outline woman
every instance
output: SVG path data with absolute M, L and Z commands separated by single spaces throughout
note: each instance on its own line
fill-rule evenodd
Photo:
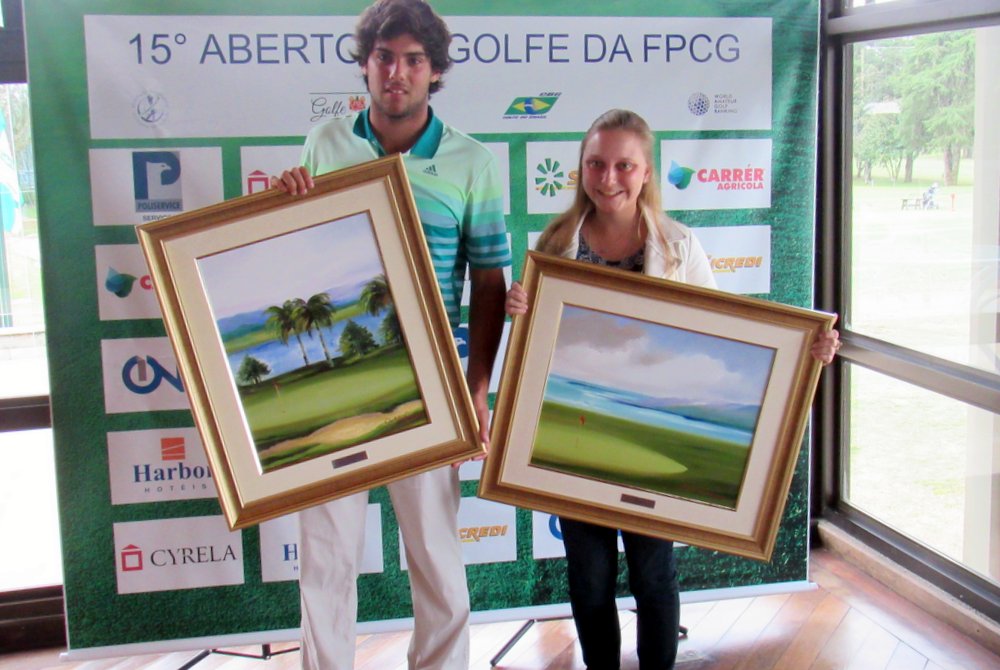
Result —
M 716 288 L 706 254 L 691 230 L 663 214 L 658 183 L 653 167 L 653 136 L 646 122 L 632 111 L 613 109 L 597 118 L 582 141 L 579 170 L 581 185 L 570 208 L 550 223 L 535 245 L 538 251 L 706 287 Z M 560 517 L 567 560 L 570 601 L 585 664 L 589 670 L 616 670 L 620 663 L 620 633 L 615 596 L 618 557 L 617 530 Z M 680 606 L 672 542 L 626 531 L 621 533 L 629 572 L 629 586 L 637 605 L 637 648 L 640 670 L 665 670 L 673 667 L 677 652 Z M 837 331 L 822 334 L 812 348 L 813 357 L 829 364 L 839 346 Z M 516 281 L 508 292 L 505 307 L 510 316 L 528 312 L 528 296 Z

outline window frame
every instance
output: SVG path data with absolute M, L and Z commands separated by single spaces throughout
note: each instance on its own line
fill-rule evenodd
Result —
M 66 638 L 62 585 L 56 585 L 0 593 L 0 648 L 9 651 L 66 645 Z M 0 84 L 20 84 L 27 83 L 22 10 L 22 0 L 2 0 L 3 26 L 0 30 Z M 51 428 L 50 397 L 46 395 L 0 398 L 0 432 L 6 433 Z
M 952 595 L 994 621 L 1000 623 L 1000 586 L 891 528 L 850 504 L 842 495 L 847 474 L 845 457 L 850 443 L 848 415 L 851 366 L 857 365 L 994 413 L 1000 404 L 1000 375 L 945 360 L 855 332 L 840 323 L 843 349 L 821 384 L 814 415 L 813 435 L 812 523 L 821 518 L 831 522 L 926 581 Z M 856 43 L 899 36 L 1000 25 L 1000 5 L 994 0 L 968 0 L 960 4 L 944 0 L 910 0 L 846 9 L 846 0 L 822 0 L 819 147 L 817 195 L 820 225 L 817 231 L 817 306 L 845 315 L 851 289 L 850 216 L 852 165 L 852 46 Z

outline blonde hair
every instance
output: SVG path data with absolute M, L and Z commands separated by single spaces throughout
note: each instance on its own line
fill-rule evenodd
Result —
M 662 204 L 658 177 L 654 166 L 653 149 L 655 138 L 646 121 L 637 113 L 623 109 L 611 109 L 598 117 L 591 125 L 581 143 L 577 175 L 583 176 L 583 156 L 587 145 L 594 135 L 601 131 L 620 130 L 632 133 L 641 141 L 644 156 L 651 171 L 650 179 L 643 185 L 638 196 L 637 205 L 649 224 L 649 232 L 660 236 L 659 229 L 655 224 L 662 214 Z M 538 240 L 535 248 L 539 250 L 555 245 L 559 249 L 567 247 L 581 218 L 595 207 L 581 184 L 578 184 L 574 200 L 569 208 L 550 222 Z

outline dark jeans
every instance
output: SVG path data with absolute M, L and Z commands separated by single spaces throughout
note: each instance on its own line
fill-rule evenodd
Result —
M 559 517 L 567 557 L 570 601 L 585 664 L 589 670 L 617 670 L 620 666 L 621 636 L 615 597 L 618 561 L 617 530 Z M 679 594 L 672 542 L 628 532 L 622 532 L 629 577 L 629 587 L 636 601 L 637 619 L 637 647 L 640 670 L 668 670 L 674 667 L 677 652 L 679 628 Z

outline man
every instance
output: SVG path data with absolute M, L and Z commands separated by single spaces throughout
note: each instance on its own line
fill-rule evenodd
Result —
M 295 195 L 313 187 L 312 176 L 397 152 L 402 152 L 452 328 L 459 324 L 461 294 L 468 263 L 472 282 L 467 377 L 484 445 L 488 443 L 488 384 L 504 318 L 505 283 L 502 269 L 511 262 L 503 216 L 502 187 L 494 158 L 485 147 L 437 119 L 429 105 L 429 97 L 442 86 L 441 78 L 452 63 L 447 51 L 451 36 L 443 20 L 422 0 L 378 0 L 363 13 L 356 30 L 356 54 L 372 101 L 368 111 L 324 123 L 310 131 L 303 152 L 303 165 L 284 172 L 272 185 Z M 456 523 L 460 497 L 457 468 L 442 468 L 392 483 L 388 487 L 404 541 L 414 608 L 414 632 L 407 657 L 410 670 L 467 670 L 469 659 L 468 625 L 469 599 Z M 361 560 L 367 492 L 302 511 L 300 515 L 300 578 L 303 667 L 313 670 L 336 670 L 353 667 L 357 605 L 356 581 Z

